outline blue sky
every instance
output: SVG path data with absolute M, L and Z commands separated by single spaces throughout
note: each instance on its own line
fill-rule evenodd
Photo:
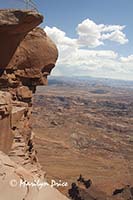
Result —
M 133 11 L 133 0 L 35 0 L 36 3 L 39 10 L 45 17 L 44 23 L 41 25 L 56 44 L 59 50 L 59 59 L 56 67 L 53 72 L 53 75 L 65 75 L 72 76 L 77 75 L 87 76 L 106 77 L 133 80 Z M 24 7 L 23 0 L 0 0 L 0 8 L 15 7 L 22 8 Z

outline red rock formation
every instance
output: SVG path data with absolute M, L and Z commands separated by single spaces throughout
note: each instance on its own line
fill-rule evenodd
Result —
M 10 63 L 14 54 L 15 54 L 16 50 L 24 38 L 28 33 L 30 31 L 34 28 L 40 23 L 42 22 L 43 18 L 43 16 L 38 13 L 33 11 L 11 10 L 0 10 L 0 44 L 1 42 L 0 49 L 0 89 L 5 91 L 9 91 L 12 95 L 12 99 L 22 101 L 31 102 L 32 94 L 32 92 L 27 88 L 23 86 L 19 79 L 18 80 L 16 76 L 12 65 Z M 9 147 L 11 146 L 12 136 L 11 132 L 13 132 L 15 127 L 11 124 L 11 109 L 8 113 L 9 102 L 7 102 L 7 94 L 4 98 L 2 97 L 3 93 L 2 92 L 0 97 L 1 103 L 0 107 L 1 111 L 0 114 L 1 118 L 0 125 L 1 130 L 0 137 L 0 149 L 4 151 L 5 152 L 9 151 Z M 7 69 L 8 65 L 8 64 L 13 68 Z M 25 117 L 28 121 L 29 116 L 24 115 L 26 116 Z M 13 109 L 14 105 L 10 103 L 10 105 Z M 3 101 L 5 101 L 5 105 L 3 105 Z M 19 107 L 21 107 L 21 104 L 19 103 Z M 27 134 L 30 133 L 28 129 Z M 24 56 L 27 58 L 25 54 Z M 32 60 L 32 58 L 29 59 Z M 13 128 L 12 130 L 10 129 Z
M 47 75 L 49 75 L 56 62 L 58 55 L 57 49 L 55 45 L 41 28 L 34 28 L 43 21 L 43 16 L 34 11 L 10 10 L 0 10 L 0 77 L 0 89 L 5 91 L 0 91 L 0 165 L 0 199 L 7 200 L 11 199 L 11 195 L 14 200 L 26 199 L 24 200 L 43 200 L 41 199 L 49 200 L 53 199 L 58 200 L 66 200 L 68 199 L 55 189 L 48 186 L 39 191 L 38 186 L 33 188 L 28 186 L 21 188 L 17 184 L 14 188 L 10 181 L 14 180 L 18 183 L 21 181 L 28 181 L 33 183 L 36 179 L 44 183 L 44 172 L 42 171 L 37 159 L 36 152 L 34 148 L 32 131 L 30 121 L 32 106 L 32 93 L 35 92 L 36 86 L 41 84 L 46 84 L 47 80 Z M 5 152 L 8 156 L 2 153 L 1 151 Z
M 32 92 L 36 92 L 35 91 L 37 85 L 47 84 L 47 75 L 49 75 L 52 69 L 55 65 L 58 55 L 57 49 L 55 45 L 41 28 L 35 28 L 38 24 L 42 22 L 43 16 L 38 13 L 34 11 L 10 10 L 0 10 L 0 44 L 1 42 L 0 51 L 1 56 L 0 59 L 0 89 L 5 91 L 5 90 L 10 92 L 12 96 L 12 100 L 18 101 L 17 105 L 13 103 L 13 109 L 16 112 L 13 112 L 13 124 L 11 124 L 12 129 L 21 128 L 20 132 L 23 134 L 25 139 L 30 138 L 31 132 L 31 127 L 29 122 L 31 107 Z M 24 116 L 21 116 L 19 107 L 23 106 L 19 101 L 27 103 L 29 107 L 28 111 L 23 113 Z M 16 125 L 14 122 L 16 119 L 15 115 L 20 116 L 24 119 L 23 120 L 19 119 L 16 121 L 20 122 Z M 8 142 L 8 140 L 4 139 L 0 141 Z M 4 143 L 0 145 L 0 150 L 2 145 L 8 145 Z M 0 140 L 3 136 L 1 132 Z
M 9 157 L 0 151 L 0 199 L 3 200 L 10 200 L 11 198 L 14 200 L 45 200 L 69 200 L 64 196 L 57 190 L 49 185 L 45 185 L 48 183 L 41 177 L 37 177 L 30 172 L 30 171 L 25 169 L 19 165 L 18 165 L 12 161 Z M 40 188 L 39 185 L 32 187 L 22 184 L 26 182 L 30 184 L 33 183 L 35 184 L 35 180 L 44 185 L 44 187 Z
M 38 13 L 34 11 L 14 10 L 0 10 L 0 56 L 0 68 L 5 68 L 8 64 L 16 50 L 21 41 L 22 41 L 29 31 L 30 31 L 42 22 L 43 18 L 43 16 Z
M 13 135 L 11 129 L 11 115 L 12 107 L 11 100 L 11 96 L 10 94 L 6 92 L 1 92 L 0 90 L 0 148 L 3 152 L 7 153 L 10 149 L 12 144 L 13 139 Z
M 51 71 L 54 66 L 58 56 L 58 52 L 56 46 L 41 28 L 35 28 L 33 31 L 29 32 L 21 43 L 18 47 L 12 59 L 7 67 L 7 72 L 12 70 L 14 74 L 15 78 L 15 80 L 18 80 L 18 83 L 22 82 L 22 85 L 25 85 L 30 87 L 33 86 L 39 85 L 43 85 L 47 83 L 47 75 L 49 75 Z

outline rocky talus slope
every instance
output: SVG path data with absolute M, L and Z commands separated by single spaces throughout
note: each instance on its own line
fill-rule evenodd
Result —
M 32 95 L 35 91 L 37 85 L 43 85 L 47 84 L 47 77 L 55 65 L 58 55 L 57 49 L 55 45 L 41 28 L 37 27 L 43 20 L 43 16 L 35 11 L 21 10 L 0 10 L 0 200 L 8 200 L 12 199 L 17 200 L 63 200 L 68 199 L 59 192 L 59 191 L 46 184 L 45 176 L 45 172 L 43 172 L 37 158 L 37 153 L 34 147 L 34 135 L 32 132 L 30 118 L 32 110 Z M 46 186 L 39 190 L 39 185 L 34 182 L 38 180 Z M 27 185 L 21 185 L 22 182 L 26 184 L 26 181 L 30 183 L 35 183 L 34 187 Z

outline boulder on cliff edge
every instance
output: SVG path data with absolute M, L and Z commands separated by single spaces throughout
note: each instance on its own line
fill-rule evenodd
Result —
M 0 68 L 5 68 L 8 64 L 17 48 L 20 43 L 27 34 L 30 31 L 38 25 L 43 21 L 43 16 L 38 13 L 39 12 L 23 10 L 9 9 L 10 10 L 6 9 L 4 10 L 0 10 Z
M 7 67 L 7 71 L 11 69 L 14 73 L 17 78 L 17 80 L 21 81 L 23 85 L 27 86 L 34 85 L 45 85 L 47 82 L 47 74 L 48 76 L 55 65 L 55 64 L 58 57 L 58 51 L 56 46 L 53 42 L 41 28 L 37 27 L 28 33 L 18 47 L 12 59 Z

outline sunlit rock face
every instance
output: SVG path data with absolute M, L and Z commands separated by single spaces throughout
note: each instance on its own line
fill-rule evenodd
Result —
M 37 85 L 47 85 L 47 77 L 50 73 L 52 69 L 55 65 L 58 55 L 58 51 L 55 44 L 52 41 L 46 34 L 43 29 L 37 27 L 43 20 L 43 16 L 36 11 L 24 10 L 19 10 L 8 9 L 4 10 L 0 10 L 0 90 L 4 92 L 0 92 L 0 149 L 4 152 L 9 152 L 11 147 L 14 135 L 20 133 L 24 138 L 26 145 L 30 139 L 31 135 L 31 130 L 30 117 L 32 110 L 32 95 L 35 91 Z
M 7 10 L 0 10 L 0 68 L 5 68 L 9 63 L 17 48 L 21 41 L 22 41 L 29 31 L 30 31 L 38 25 L 43 21 L 43 16 L 38 13 L 34 11 L 17 10 L 11 9 L 13 10 L 9 10 L 5 9 Z
M 14 74 L 13 80 L 15 77 L 15 81 L 14 83 L 15 85 L 18 81 L 18 85 L 22 85 L 27 86 L 32 90 L 34 91 L 35 87 L 38 85 L 46 85 L 47 83 L 47 77 L 50 73 L 52 69 L 55 65 L 58 55 L 58 52 L 56 46 L 46 34 L 43 29 L 37 27 L 27 34 L 23 41 L 20 44 L 6 69 L 7 73 L 12 73 L 13 76 Z
M 36 27 L 43 21 L 43 16 L 34 11 L 10 10 L 0 10 L 0 82 L 0 150 L 10 156 L 11 160 L 9 160 L 9 157 L 3 154 L 0 155 L 0 176 L 3 176 L 0 180 L 0 186 L 1 198 L 6 200 L 10 199 L 11 194 L 16 200 L 21 198 L 26 199 L 42 199 L 42 196 L 46 197 L 48 192 L 49 199 L 53 199 L 57 193 L 57 199 L 62 199 L 63 197 L 60 193 L 55 190 L 45 190 L 42 195 L 37 189 L 34 191 L 30 190 L 25 197 L 26 189 L 19 191 L 17 187 L 15 191 L 9 184 L 10 180 L 14 178 L 18 181 L 25 176 L 25 169 L 27 175 L 26 180 L 34 181 L 36 176 L 41 177 L 43 182 L 44 173 L 39 165 L 33 143 L 33 135 L 30 120 L 32 109 L 32 95 L 35 90 L 37 85 L 42 85 L 47 83 L 47 75 L 49 75 L 56 62 L 58 55 L 57 49 L 55 45 L 41 28 Z M 20 163 L 19 168 L 24 167 L 17 177 L 17 167 L 16 163 Z M 29 173 L 29 169 L 34 172 Z M 11 164 L 13 160 L 15 164 Z M 2 189 L 6 187 L 6 191 Z M 13 170 L 11 173 L 10 169 Z
M 47 84 L 47 75 L 49 75 L 51 71 L 54 66 L 58 56 L 58 52 L 56 46 L 46 34 L 43 29 L 36 26 L 41 23 L 44 17 L 38 13 L 34 11 L 14 10 L 0 10 L 0 56 L 0 89 L 5 90 L 10 89 L 10 90 L 14 96 L 16 92 L 15 88 L 19 87 L 23 85 L 27 87 L 34 92 L 37 85 L 43 85 Z
M 37 85 L 47 85 L 47 77 L 55 65 L 58 55 L 58 51 L 55 44 L 52 41 L 41 28 L 37 27 L 43 20 L 43 16 L 35 11 L 23 10 L 0 10 L 0 193 L 1 198 L 7 200 L 12 197 L 17 200 L 22 199 L 29 200 L 33 199 L 38 200 L 44 199 L 49 200 L 53 199 L 60 200 L 67 199 L 56 190 L 49 186 L 41 191 L 37 188 L 33 189 L 28 187 L 22 188 L 15 188 L 10 185 L 10 181 L 14 179 L 18 182 L 23 180 L 32 182 L 38 178 L 44 181 L 45 174 L 42 170 L 37 157 L 37 153 L 34 147 L 34 135 L 32 131 L 31 117 L 32 109 L 32 97 Z
M 10 159 L 7 155 L 0 151 L 0 194 L 1 200 L 10 200 L 12 196 L 12 199 L 15 200 L 44 200 L 42 199 L 49 200 L 67 200 L 69 199 L 64 196 L 57 190 L 49 185 L 47 185 L 47 183 L 43 178 L 39 177 L 37 177 L 30 172 L 30 171 L 23 168 L 22 166 L 18 165 Z M 36 185 L 35 187 L 35 179 L 39 183 L 44 185 L 44 187 L 40 188 L 39 185 Z M 31 187 L 25 184 L 26 182 L 30 184 L 34 184 L 33 188 L 31 185 Z
M 11 114 L 12 108 L 11 99 L 11 95 L 7 92 L 1 92 L 0 90 L 0 150 L 1 150 L 6 153 L 10 150 L 12 143 L 13 139 L 13 135 L 11 131 Z

